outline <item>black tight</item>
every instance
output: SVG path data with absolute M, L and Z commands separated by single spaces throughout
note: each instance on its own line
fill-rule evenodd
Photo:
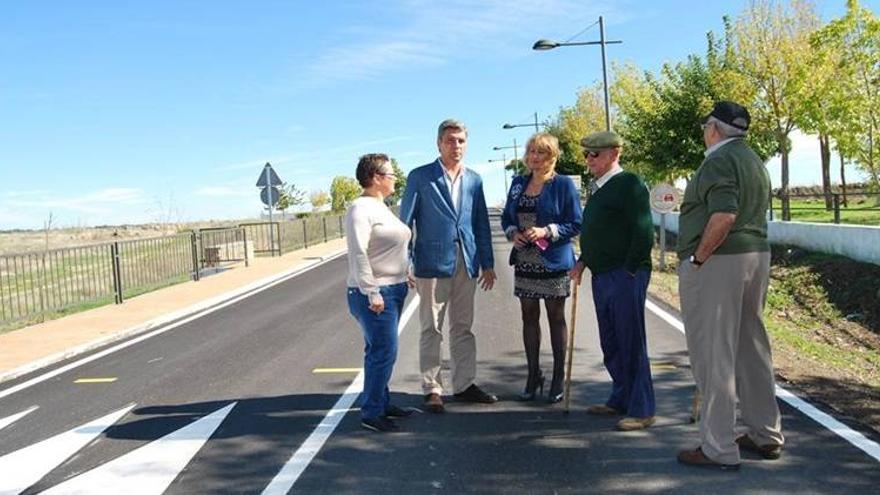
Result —
M 546 298 L 544 301 L 549 323 L 551 343 L 553 354 L 553 379 L 551 385 L 551 391 L 561 391 L 564 369 L 567 334 L 567 327 L 564 312 L 566 298 Z M 520 298 L 523 324 L 523 339 L 528 366 L 529 382 L 537 380 L 540 375 L 539 357 L 541 336 L 540 325 L 540 299 Z

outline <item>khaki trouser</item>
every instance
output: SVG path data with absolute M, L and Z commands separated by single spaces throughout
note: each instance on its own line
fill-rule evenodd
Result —
M 765 252 L 730 255 L 713 255 L 699 268 L 688 262 L 682 262 L 678 271 L 680 280 L 679 291 L 690 359 L 697 387 L 702 396 L 699 431 L 703 453 L 714 461 L 731 464 L 740 462 L 739 450 L 735 442 L 736 409 L 738 397 L 742 422 L 747 428 L 746 432 L 757 445 L 783 443 L 780 414 L 775 396 L 775 385 L 770 346 L 762 316 L 768 286 L 770 253 Z
M 420 297 L 419 313 L 421 326 L 420 343 L 420 366 L 423 394 L 433 393 L 442 394 L 441 359 L 442 329 L 444 317 L 449 314 L 449 341 L 453 392 L 458 394 L 474 383 L 476 372 L 476 343 L 472 328 L 474 316 L 474 298 L 476 287 L 476 280 L 469 277 L 459 249 L 454 276 L 450 278 L 416 278 L 416 289 Z

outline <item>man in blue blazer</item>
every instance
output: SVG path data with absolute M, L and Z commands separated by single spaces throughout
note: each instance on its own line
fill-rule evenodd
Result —
M 426 410 L 436 413 L 443 412 L 441 366 L 442 325 L 448 309 L 452 383 L 453 393 L 458 400 L 482 403 L 495 403 L 498 397 L 486 393 L 475 384 L 476 370 L 476 343 L 472 328 L 474 316 L 474 297 L 477 281 L 485 291 L 491 289 L 496 279 L 488 214 L 480 175 L 464 166 L 463 160 L 467 144 L 467 129 L 463 123 L 448 118 L 439 125 L 437 141 L 440 157 L 433 162 L 419 167 L 410 172 L 401 204 L 400 215 L 403 222 L 413 229 L 414 237 L 411 250 L 416 289 L 420 297 L 420 367 Z

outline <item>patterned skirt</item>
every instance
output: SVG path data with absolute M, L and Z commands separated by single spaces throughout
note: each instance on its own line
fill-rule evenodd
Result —
M 555 271 L 548 270 L 539 257 L 536 248 L 530 246 L 517 252 L 517 257 L 514 269 L 514 293 L 515 297 L 536 299 L 549 298 L 567 298 L 570 294 L 570 277 L 567 270 Z M 528 259 L 533 257 L 526 253 L 531 250 L 536 252 L 531 253 L 538 260 L 532 261 Z

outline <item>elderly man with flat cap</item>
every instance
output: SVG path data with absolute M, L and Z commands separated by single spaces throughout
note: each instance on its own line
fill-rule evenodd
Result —
M 653 386 L 647 352 L 644 314 L 647 288 L 651 272 L 651 252 L 654 234 L 649 201 L 649 193 L 642 179 L 633 173 L 624 170 L 618 165 L 623 141 L 614 131 L 592 133 L 581 141 L 588 167 L 595 180 L 591 187 L 592 192 L 584 210 L 580 239 L 581 255 L 570 275 L 579 285 L 584 268 L 589 268 L 592 275 L 592 290 L 605 366 L 612 380 L 612 391 L 606 403 L 588 407 L 587 413 L 610 416 L 624 416 L 617 424 L 617 429 L 623 431 L 644 429 L 654 424 L 655 404 Z
M 703 121 L 703 134 L 706 147 L 705 158 L 686 187 L 679 220 L 678 256 L 681 261 L 679 268 L 679 291 L 690 359 L 695 380 L 702 397 L 700 413 L 700 446 L 693 450 L 680 451 L 678 459 L 682 464 L 730 470 L 739 469 L 740 449 L 752 451 L 765 459 L 778 459 L 781 454 L 783 439 L 779 409 L 775 397 L 775 386 L 770 346 L 762 316 L 768 286 L 770 257 L 766 219 L 770 190 L 769 175 L 763 162 L 745 141 L 750 122 L 749 112 L 737 103 L 720 101 Z M 737 401 L 746 433 L 738 437 L 735 432 Z

